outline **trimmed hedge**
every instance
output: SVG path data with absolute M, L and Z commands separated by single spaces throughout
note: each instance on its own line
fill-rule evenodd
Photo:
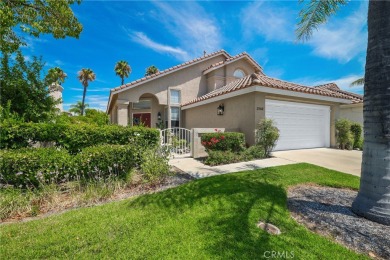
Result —
M 76 153 L 89 146 L 104 144 L 118 144 L 122 145 L 131 144 L 145 146 L 152 146 L 158 144 L 159 140 L 159 131 L 156 129 L 140 127 L 127 127 L 115 125 L 111 125 L 101 126 L 85 124 L 65 124 L 43 123 L 33 123 L 11 124 L 4 123 L 0 125 L 0 149 L 15 149 L 27 147 L 32 143 L 39 142 L 55 142 L 57 146 L 65 148 L 71 153 Z
M 244 150 L 245 146 L 245 137 L 243 133 L 230 132 L 220 133 L 222 132 L 218 132 L 216 133 L 210 133 L 202 134 L 201 139 L 202 145 L 205 146 L 206 150 L 213 151 L 226 151 L 239 152 Z
M 9 185 L 26 187 L 31 186 L 37 187 L 41 184 L 50 183 L 59 183 L 77 179 L 104 179 L 113 176 L 124 176 L 132 169 L 141 163 L 142 150 L 133 146 L 127 145 L 101 145 L 86 148 L 78 154 L 72 156 L 65 149 L 47 148 L 28 148 L 16 150 L 4 150 L 0 151 L 0 183 Z
M 73 173 L 72 156 L 64 149 L 60 150 L 53 148 L 24 148 L 26 149 L 12 150 L 0 150 L 0 183 L 16 186 L 37 186 L 41 183 L 55 182 L 59 182 L 64 178 L 69 178 Z

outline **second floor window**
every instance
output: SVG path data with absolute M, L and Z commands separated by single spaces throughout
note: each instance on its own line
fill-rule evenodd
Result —
M 170 103 L 173 104 L 180 104 L 181 100 L 180 95 L 180 90 L 170 90 Z
M 241 69 L 236 69 L 234 72 L 233 76 L 236 78 L 242 78 L 246 75 L 245 74 Z

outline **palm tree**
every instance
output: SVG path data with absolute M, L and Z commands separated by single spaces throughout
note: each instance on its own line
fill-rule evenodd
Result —
M 131 72 L 131 68 L 127 61 L 122 61 L 124 60 L 117 62 L 114 69 L 116 73 L 121 79 L 121 83 L 123 86 L 124 82 L 124 78 L 126 77 L 127 78 Z
M 84 104 L 84 106 L 81 101 L 78 101 L 77 103 L 70 106 L 69 112 L 71 112 L 77 115 L 81 115 L 82 113 L 83 107 L 86 108 L 90 106 L 88 104 Z
M 360 78 L 354 81 L 350 84 L 351 88 L 353 86 L 357 86 L 364 85 L 365 81 L 364 77 Z
M 58 67 L 55 67 L 48 70 L 48 73 L 45 78 L 45 82 L 50 88 L 54 82 L 54 85 L 60 85 L 64 82 L 67 75 L 62 69 Z
M 352 210 L 357 214 L 371 220 L 384 224 L 390 225 L 390 101 L 390 13 L 390 1 L 382 1 L 370 0 L 368 12 L 368 40 L 364 82 L 364 107 L 363 111 L 364 123 L 364 139 L 362 169 L 360 183 L 360 190 L 352 205 Z M 327 18 L 336 12 L 339 6 L 348 3 L 344 0 L 332 1 L 316 1 L 312 0 L 300 13 L 301 20 L 298 25 L 297 33 L 298 39 L 308 39 L 319 24 L 326 22 Z
M 87 68 L 83 68 L 82 70 L 78 72 L 78 78 L 79 80 L 82 84 L 84 88 L 82 102 L 82 106 L 81 115 L 84 115 L 84 111 L 85 107 L 84 108 L 86 92 L 86 91 L 90 81 L 91 82 L 95 80 L 96 79 L 96 75 L 95 74 L 91 69 Z
M 156 66 L 152 65 L 150 66 L 146 69 L 145 77 L 146 76 L 148 76 L 156 73 L 160 71 L 159 70 Z

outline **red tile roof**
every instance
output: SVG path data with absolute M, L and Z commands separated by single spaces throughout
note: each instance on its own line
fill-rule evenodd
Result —
M 328 84 L 318 85 L 320 86 L 315 86 L 315 88 L 319 88 L 318 89 L 330 91 L 334 93 L 337 93 L 348 96 L 352 101 L 352 103 L 362 103 L 363 101 L 363 96 L 358 94 L 342 90 L 334 83 L 326 83 Z
M 245 52 L 243 52 L 239 54 L 231 57 L 225 60 L 226 61 L 221 61 L 211 65 L 208 67 L 203 71 L 204 73 L 207 72 L 207 73 L 217 68 L 221 67 L 226 64 L 230 63 L 243 57 L 247 58 L 249 60 L 254 64 L 257 69 L 258 67 L 258 71 L 255 71 L 262 74 L 263 74 L 263 70 L 261 66 L 249 55 Z
M 175 71 L 182 68 L 186 66 L 205 59 L 222 54 L 224 54 L 226 57 L 231 58 L 231 54 L 230 56 L 225 50 L 219 50 L 219 51 L 211 53 L 201 57 L 193 59 L 193 60 L 180 64 L 156 73 L 139 79 L 134 81 L 120 86 L 110 90 L 113 92 L 133 86 L 137 84 L 167 73 L 170 72 Z
M 297 84 L 269 77 L 258 73 L 254 73 L 241 79 L 232 82 L 227 85 L 204 95 L 182 105 L 182 106 L 186 106 L 192 104 L 218 96 L 219 96 L 252 86 L 258 85 L 266 87 L 299 92 L 304 93 L 319 95 L 338 98 L 354 100 L 354 97 L 348 94 L 355 94 L 347 92 L 338 90 L 338 91 L 331 90 L 322 86 L 314 87 L 310 87 Z M 338 88 L 336 84 L 332 83 L 332 87 L 336 86 Z

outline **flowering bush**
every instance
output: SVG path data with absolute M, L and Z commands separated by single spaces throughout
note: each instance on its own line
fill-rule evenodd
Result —
M 226 151 L 239 152 L 243 150 L 244 150 L 245 144 L 245 138 L 243 133 L 229 132 L 224 133 L 218 132 L 214 133 L 210 133 L 204 134 L 201 136 L 201 140 L 202 144 L 206 149 L 208 151 Z

